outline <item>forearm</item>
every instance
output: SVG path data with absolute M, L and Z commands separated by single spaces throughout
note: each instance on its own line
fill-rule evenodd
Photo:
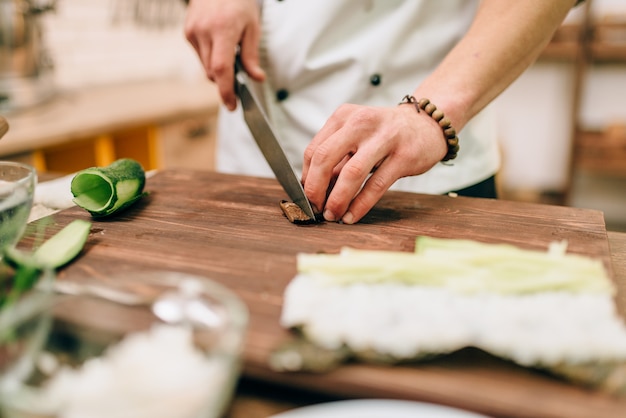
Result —
M 427 97 L 440 108 L 451 121 L 456 130 L 460 131 L 466 123 L 501 93 L 536 60 L 574 4 L 576 0 L 529 0 L 513 2 L 502 0 L 483 0 L 470 30 L 438 67 L 413 93 L 417 98 Z

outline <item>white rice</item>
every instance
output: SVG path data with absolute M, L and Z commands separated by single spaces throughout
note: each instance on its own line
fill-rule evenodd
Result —
M 90 359 L 76 370 L 65 366 L 49 380 L 41 390 L 25 388 L 12 399 L 12 408 L 29 410 L 47 416 L 58 418 L 203 418 L 217 416 L 221 399 L 229 382 L 230 372 L 224 358 L 207 356 L 194 348 L 191 332 L 188 328 L 158 324 L 148 331 L 131 334 L 109 350 L 101 357 Z M 13 416 L 10 409 L 8 417 Z M 16 416 L 25 416 L 16 412 Z
M 626 327 L 616 311 L 611 294 L 588 293 L 576 293 L 564 291 L 542 292 L 524 295 L 507 295 L 491 293 L 465 294 L 441 288 L 405 285 L 397 283 L 334 285 L 324 284 L 304 274 L 298 274 L 286 288 L 281 323 L 284 327 L 302 327 L 308 338 L 321 346 L 332 349 L 345 345 L 357 352 L 371 350 L 400 359 L 411 359 L 427 354 L 445 354 L 464 347 L 473 346 L 500 357 L 507 358 L 526 366 L 554 366 L 560 363 L 575 364 L 593 361 L 626 361 Z

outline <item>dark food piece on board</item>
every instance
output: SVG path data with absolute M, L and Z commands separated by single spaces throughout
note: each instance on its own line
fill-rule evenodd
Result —
M 280 206 L 283 212 L 290 222 L 297 224 L 311 224 L 317 222 L 316 220 L 311 218 L 295 203 L 284 200 L 280 201 Z

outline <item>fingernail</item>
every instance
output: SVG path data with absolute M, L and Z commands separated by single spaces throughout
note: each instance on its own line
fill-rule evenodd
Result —
M 347 212 L 346 212 L 342 219 L 342 222 L 346 224 L 353 224 L 354 222 L 354 218 L 353 214 L 349 211 Z
M 326 209 L 323 214 L 324 218 L 328 221 L 333 222 L 336 220 L 335 216 L 330 210 Z

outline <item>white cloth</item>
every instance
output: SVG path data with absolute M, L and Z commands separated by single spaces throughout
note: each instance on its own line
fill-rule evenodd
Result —
M 71 182 L 75 174 L 75 173 L 51 180 L 39 183 L 35 190 L 34 199 L 33 203 L 41 205 L 51 209 L 63 209 L 68 208 L 74 205 L 73 200 L 73 196 L 71 192 Z
M 355 0 L 277 1 L 263 2 L 262 17 L 263 35 L 261 45 L 261 59 L 268 76 L 263 88 L 265 107 L 289 160 L 297 172 L 301 171 L 304 148 L 333 112 L 343 103 L 353 103 L 371 106 L 396 106 L 405 94 L 410 94 L 462 37 L 473 20 L 479 0 L 449 0 L 442 2 L 423 0 Z M 473 119 L 459 134 L 461 149 L 452 166 L 439 163 L 426 174 L 400 179 L 394 185 L 392 189 L 428 193 L 443 193 L 472 185 L 494 175 L 500 164 L 493 115 L 487 109 Z M 273 175 L 245 125 L 239 108 L 234 112 L 221 111 L 219 115 L 217 165 L 219 171 L 269 177 Z M 275 93 L 282 89 L 288 91 L 288 97 L 280 102 Z M 380 76 L 380 85 L 374 85 L 369 81 L 374 74 Z

